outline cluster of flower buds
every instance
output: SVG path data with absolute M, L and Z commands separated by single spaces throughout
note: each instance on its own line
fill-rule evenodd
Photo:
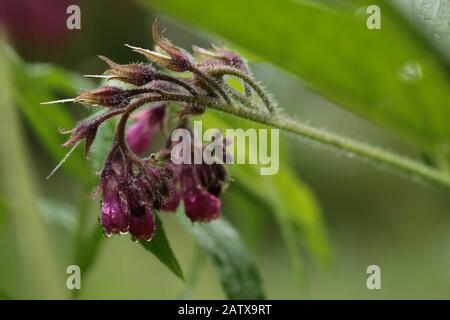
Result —
M 253 91 L 266 105 L 266 111 L 270 114 L 269 100 L 252 76 L 245 60 L 230 50 L 213 46 L 210 50 L 194 47 L 194 55 L 174 45 L 160 34 L 155 21 L 153 27 L 154 51 L 128 45 L 133 50 L 148 58 L 151 63 L 119 64 L 103 56 L 99 56 L 109 67 L 105 74 L 97 77 L 106 78 L 106 85 L 93 90 L 81 92 L 73 101 L 85 104 L 105 107 L 105 111 L 78 124 L 74 129 L 64 132 L 72 135 L 63 146 L 72 146 L 85 140 L 87 154 L 101 124 L 114 116 L 121 116 L 111 150 L 107 157 L 101 174 L 99 189 L 102 198 L 100 221 L 107 235 L 129 232 L 135 240 L 151 240 L 155 231 L 155 212 L 159 210 L 166 211 L 175 211 L 182 200 L 186 215 L 193 221 L 209 221 L 219 217 L 221 205 L 220 197 L 227 185 L 229 175 L 221 161 L 210 164 L 174 164 L 169 156 L 174 145 L 170 140 L 171 124 L 177 123 L 172 129 L 189 126 L 189 115 L 202 113 L 208 105 L 220 103 L 229 107 L 255 107 Z M 233 88 L 226 81 L 225 76 L 234 76 L 240 78 L 245 90 L 244 94 Z M 150 149 L 155 147 L 153 141 L 159 131 L 167 141 L 160 150 L 149 154 Z M 172 103 L 176 103 L 178 110 L 170 107 Z M 129 119 L 134 122 L 127 125 Z M 121 87 L 120 82 L 127 84 Z

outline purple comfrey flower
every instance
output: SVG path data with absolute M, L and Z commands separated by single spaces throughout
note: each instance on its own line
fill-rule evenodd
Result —
M 128 128 L 126 135 L 127 142 L 133 152 L 137 154 L 141 154 L 145 152 L 149 147 L 151 143 L 153 137 L 160 128 L 164 120 L 166 111 L 165 113 L 166 104 L 162 103 L 148 109 L 138 114 L 135 118 L 136 122 Z
M 226 185 L 227 176 L 226 171 L 224 166 L 220 164 L 203 164 L 199 165 L 183 165 L 180 177 L 182 187 L 183 199 L 186 214 L 193 222 L 198 221 L 208 221 L 219 218 L 221 205 L 221 201 L 219 197 Z
M 184 194 L 183 199 L 185 208 L 185 212 L 192 222 L 199 221 L 210 221 L 219 218 L 219 216 L 221 205 L 221 200 L 217 197 L 203 189 L 199 188 L 197 189 L 189 190 Z
M 227 141 L 223 141 L 224 154 L 214 154 L 215 163 L 187 164 L 176 165 L 170 160 L 175 143 L 168 139 L 163 148 L 147 157 L 139 157 L 149 149 L 156 133 L 163 127 L 169 131 L 178 128 L 190 129 L 190 116 L 201 114 L 210 106 L 220 109 L 225 108 L 251 108 L 255 106 L 250 96 L 254 92 L 259 95 L 269 111 L 274 110 L 263 89 L 254 81 L 245 59 L 225 48 L 212 46 L 209 50 L 194 47 L 194 55 L 176 46 L 161 35 L 155 21 L 153 25 L 154 51 L 127 45 L 133 50 L 146 56 L 151 62 L 143 63 L 119 64 L 103 56 L 98 56 L 110 66 L 103 76 L 92 76 L 121 81 L 134 86 L 126 89 L 107 84 L 96 89 L 82 92 L 74 99 L 63 99 L 46 103 L 76 102 L 89 105 L 99 105 L 107 107 L 105 111 L 77 124 L 73 130 L 63 132 L 71 135 L 63 146 L 72 146 L 71 153 L 82 140 L 86 140 L 86 151 L 90 148 L 102 123 L 115 116 L 121 117 L 116 128 L 112 150 L 108 156 L 101 174 L 98 190 L 102 195 L 100 222 L 108 235 L 129 232 L 136 241 L 151 240 L 155 231 L 155 216 L 158 210 L 175 211 L 183 200 L 186 214 L 191 221 L 209 221 L 220 217 L 221 197 L 228 183 L 228 174 L 223 163 L 229 163 L 231 159 L 226 150 Z M 229 75 L 242 79 L 247 96 L 233 89 L 226 80 Z M 174 103 L 175 112 L 168 113 L 167 106 Z M 138 108 L 145 108 L 150 103 L 151 107 L 137 114 Z M 128 126 L 130 118 L 135 121 Z M 189 152 L 194 152 L 195 145 Z
M 133 236 L 134 240 L 143 241 L 147 241 L 151 240 L 155 232 L 155 223 L 154 216 L 152 212 L 148 207 L 143 216 L 136 216 L 131 213 L 129 233 Z
M 120 232 L 124 233 L 128 231 L 129 227 L 129 221 L 130 217 L 128 201 L 124 184 L 128 171 L 127 164 L 120 151 L 116 149 L 112 151 L 108 157 L 101 175 L 100 187 L 102 192 L 103 197 L 101 205 L 101 216 L 100 221 L 104 229 L 106 234 L 116 234 Z
M 124 192 L 120 190 L 116 178 L 111 177 L 102 184 L 103 194 L 103 198 L 101 206 L 101 212 L 102 212 L 100 220 L 106 234 L 116 234 L 120 232 L 124 233 L 128 231 L 129 227 L 129 220 L 130 216 L 128 210 L 128 204 Z
M 126 90 L 115 87 L 109 86 L 102 86 L 102 87 L 92 90 L 81 92 L 74 100 L 75 102 L 79 102 L 84 104 L 105 106 L 108 107 L 114 107 L 123 104 L 129 100 L 132 96 L 137 93 L 132 90 Z
M 130 225 L 129 230 L 134 239 L 139 240 L 150 240 L 153 236 L 155 230 L 154 217 L 151 208 L 152 201 L 151 200 L 151 195 L 147 194 L 145 188 L 143 188 L 142 181 L 139 176 L 137 177 L 133 176 L 129 176 L 127 182 L 126 190 L 128 199 L 130 214 Z
M 171 212 L 175 212 L 178 207 L 181 200 L 181 196 L 179 191 L 177 190 L 176 186 L 172 186 L 169 198 L 161 205 L 161 210 Z

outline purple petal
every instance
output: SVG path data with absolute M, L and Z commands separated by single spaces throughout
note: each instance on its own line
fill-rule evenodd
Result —
M 209 193 L 204 190 L 198 190 L 193 192 L 189 192 L 184 195 L 184 200 L 185 212 L 192 222 L 199 221 L 208 221 L 219 218 L 219 214 L 221 205 L 221 200 L 213 195 Z
M 101 223 L 106 233 L 111 234 L 116 234 L 120 232 L 127 232 L 129 227 L 129 215 L 127 209 L 127 202 L 124 195 L 119 191 L 118 192 L 117 184 L 115 181 L 108 184 L 107 190 L 103 190 L 103 199 L 101 207 L 102 214 L 101 215 Z
M 155 225 L 154 216 L 150 209 L 147 209 L 146 213 L 143 217 L 138 217 L 134 215 L 131 215 L 130 222 L 130 228 L 129 230 L 134 239 L 141 241 L 147 241 L 151 240 L 154 234 L 155 230 Z

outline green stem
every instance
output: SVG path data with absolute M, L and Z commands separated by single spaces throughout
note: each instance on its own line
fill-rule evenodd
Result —
M 321 143 L 339 150 L 346 152 L 347 154 L 359 156 L 360 158 L 369 160 L 376 164 L 386 166 L 409 176 L 421 178 L 434 184 L 450 189 L 450 175 L 440 170 L 436 170 L 417 161 L 391 152 L 340 136 L 322 129 L 316 128 L 281 113 L 271 113 L 220 102 L 215 99 L 199 96 L 195 97 L 178 94 L 167 94 L 160 96 L 150 96 L 142 99 L 127 107 L 127 112 L 131 113 L 143 104 L 148 102 L 165 101 L 195 103 L 242 118 L 283 130 L 312 141 Z
M 408 158 L 388 151 L 346 138 L 324 130 L 316 128 L 294 119 L 283 114 L 270 114 L 256 110 L 232 107 L 221 103 L 206 101 L 200 103 L 205 103 L 211 108 L 234 115 L 239 117 L 287 131 L 304 138 L 327 145 L 350 154 L 355 155 L 381 165 L 385 165 L 409 176 L 415 176 L 444 187 L 450 189 L 450 176 L 442 171 L 434 169 L 414 160 Z
M 231 75 L 237 77 L 241 79 L 253 88 L 269 111 L 273 113 L 277 110 L 276 109 L 271 102 L 268 96 L 264 91 L 264 90 L 252 77 L 241 71 L 235 68 L 223 66 L 212 69 L 210 69 L 208 73 L 218 76 Z

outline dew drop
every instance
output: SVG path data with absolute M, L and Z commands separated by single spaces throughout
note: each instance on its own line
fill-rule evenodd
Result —
M 398 75 L 401 81 L 408 84 L 412 84 L 422 80 L 423 76 L 423 74 L 421 66 L 417 61 L 413 62 L 409 62 L 404 64 L 399 68 Z

